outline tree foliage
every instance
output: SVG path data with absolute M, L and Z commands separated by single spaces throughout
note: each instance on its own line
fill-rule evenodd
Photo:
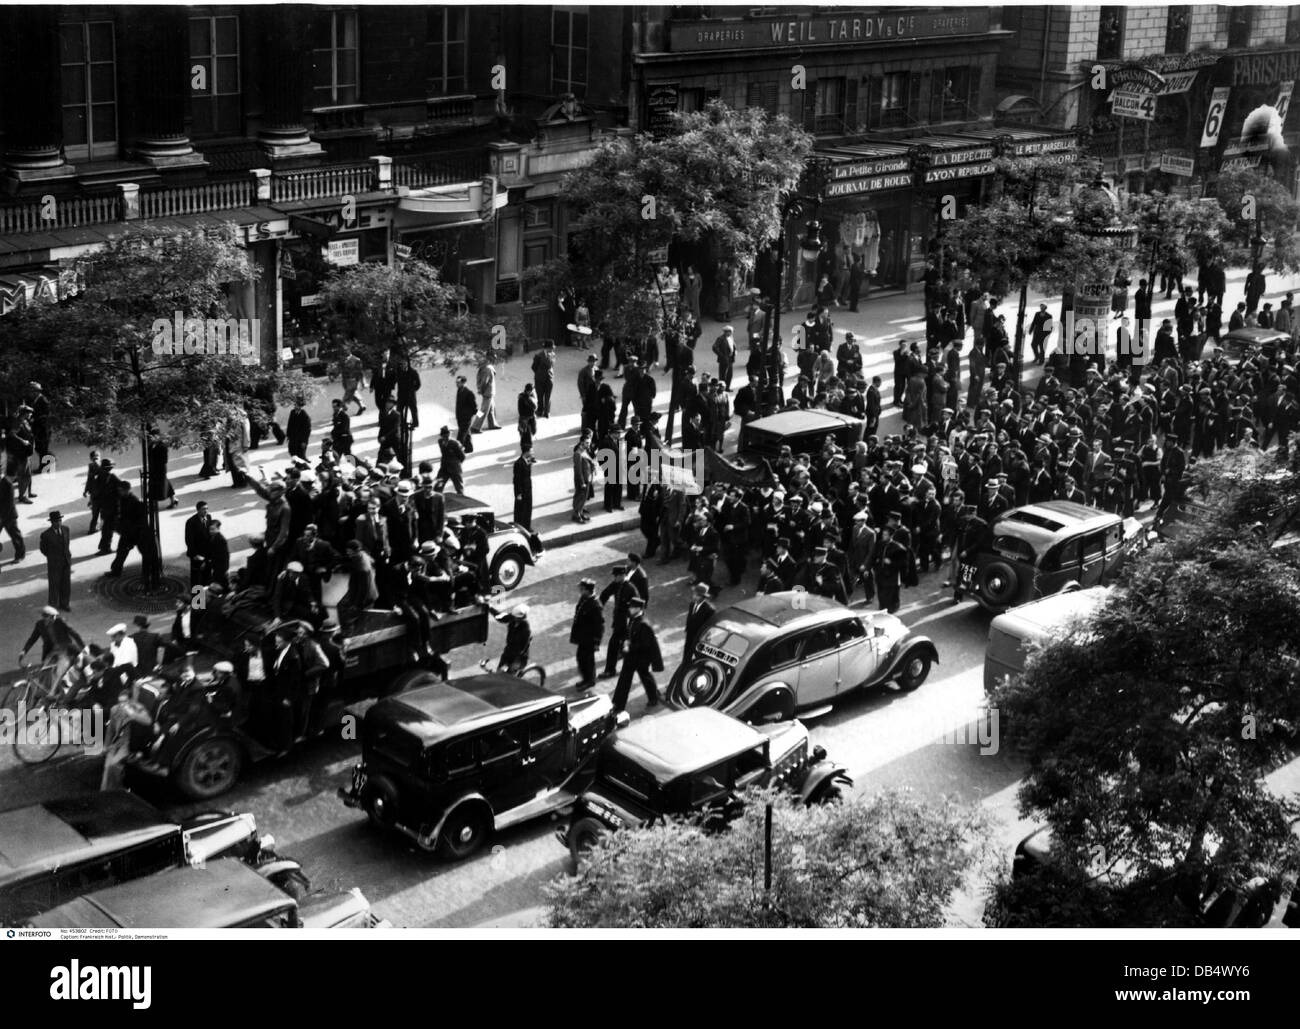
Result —
M 1153 267 L 1156 274 L 1167 273 L 1180 275 L 1189 267 L 1215 266 L 1224 267 L 1238 263 L 1240 255 L 1229 240 L 1234 228 L 1220 205 L 1213 200 L 1189 200 L 1156 192 L 1129 196 L 1130 208 L 1138 229 L 1137 256 L 1142 278 Z
M 1262 257 L 1263 265 L 1279 272 L 1300 272 L 1300 240 L 1296 237 L 1300 224 L 1300 206 L 1283 185 L 1269 175 L 1256 169 L 1243 169 L 1223 173 L 1217 181 L 1216 196 L 1228 222 L 1225 237 L 1232 264 L 1249 266 L 1253 258 L 1252 241 L 1255 237 L 1257 213 L 1259 229 L 1265 241 Z
M 179 339 L 176 354 L 154 353 L 155 321 L 174 323 L 174 318 L 225 319 L 230 316 L 226 287 L 251 278 L 247 256 L 230 228 L 216 234 L 160 228 L 143 224 L 111 238 L 103 248 L 82 258 L 83 288 L 79 296 L 56 304 L 33 305 L 4 319 L 7 373 L 0 388 L 10 400 L 22 392 L 29 380 L 41 381 L 51 404 L 51 425 L 64 438 L 105 447 L 118 447 L 136 438 L 145 424 L 155 425 L 172 446 L 194 442 L 202 432 L 241 414 L 250 396 L 258 392 L 310 395 L 314 386 L 296 373 L 275 372 L 242 363 L 238 354 L 184 353 Z M 263 347 L 271 343 L 262 332 Z
M 1119 225 L 1114 210 L 1085 187 L 1092 181 L 1092 167 L 1086 163 L 1063 164 L 1044 157 L 998 159 L 997 167 L 1001 191 L 987 204 L 969 209 L 962 218 L 944 226 L 942 241 L 946 254 L 992 292 L 1001 297 L 1029 282 L 1052 293 L 1063 293 L 1092 282 L 1111 282 L 1117 263 L 1130 254 L 1130 241 L 1102 233 Z
M 715 100 L 704 111 L 674 114 L 672 131 L 663 136 L 613 137 L 602 142 L 590 163 L 567 176 L 563 187 L 572 213 L 572 245 L 566 261 L 551 271 L 532 275 L 532 281 L 542 290 L 570 286 L 588 303 L 594 321 L 616 336 L 641 336 L 668 328 L 654 287 L 649 254 L 676 241 L 706 245 L 713 261 L 751 268 L 759 247 L 779 234 L 781 199 L 798 184 L 813 138 L 783 116 L 771 117 L 759 109 L 736 111 Z
M 329 343 L 326 356 L 335 357 L 344 344 L 365 361 L 373 360 L 385 346 L 417 364 L 438 364 L 451 369 L 478 362 L 490 348 L 489 321 L 467 311 L 465 288 L 442 281 L 435 267 L 414 258 L 391 266 L 365 262 L 337 272 L 320 287 L 318 308 Z
M 754 792 L 741 816 L 724 832 L 710 832 L 688 821 L 672 820 L 644 829 L 618 832 L 604 838 L 574 878 L 563 877 L 547 887 L 550 927 L 693 928 L 823 928 L 936 927 L 943 923 L 943 909 L 967 870 L 982 858 L 987 825 L 981 813 L 948 803 L 928 804 L 902 792 L 807 808 L 785 795 Z M 772 892 L 764 896 L 764 801 L 773 803 Z
M 1221 459 L 1218 476 L 1207 467 L 1200 499 L 1205 503 L 1192 530 L 1135 558 L 1104 606 L 1085 623 L 1031 656 L 1024 678 L 993 690 L 1007 745 L 1025 756 L 1030 768 L 1020 792 L 1021 812 L 1041 816 L 1052 830 L 1054 855 L 1064 868 L 1088 879 L 1108 869 L 1124 889 L 1105 898 L 1133 917 L 1152 917 L 1152 898 L 1176 894 L 1192 911 L 1206 881 L 1237 884 L 1297 862 L 1287 820 L 1300 810 L 1294 798 L 1275 798 L 1260 779 L 1289 756 L 1300 717 L 1300 560 L 1294 548 L 1272 545 L 1300 500 L 1296 475 L 1244 467 L 1223 475 L 1230 459 Z M 1273 526 L 1273 531 L 1243 531 L 1243 518 Z

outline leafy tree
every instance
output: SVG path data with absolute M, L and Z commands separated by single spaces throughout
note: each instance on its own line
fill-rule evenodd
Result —
M 1189 265 L 1226 267 L 1236 262 L 1237 252 L 1229 240 L 1234 228 L 1220 205 L 1213 200 L 1188 200 L 1156 192 L 1129 196 L 1131 208 L 1138 231 L 1137 254 L 1140 273 L 1145 276 L 1148 271 L 1179 274 Z
M 1270 267 L 1279 273 L 1300 271 L 1300 239 L 1296 238 L 1300 225 L 1300 206 L 1283 185 L 1269 175 L 1256 169 L 1244 169 L 1223 173 L 1217 181 L 1216 196 L 1226 216 L 1228 227 L 1224 237 L 1231 256 L 1231 264 L 1250 267 L 1254 256 L 1253 240 L 1258 229 L 1265 243 L 1261 258 L 1261 268 Z M 1253 210 L 1247 201 L 1248 197 L 1253 199 Z
M 393 267 L 375 263 L 358 264 L 335 274 L 320 287 L 318 308 L 327 337 L 326 356 L 334 357 L 345 345 L 368 363 L 385 347 L 414 364 L 438 364 L 452 370 L 467 363 L 477 363 L 490 346 L 488 321 L 467 311 L 465 288 L 442 281 L 436 268 L 420 260 L 408 260 Z
M 942 240 L 947 255 L 992 293 L 1003 297 L 1017 288 L 1021 293 L 1015 337 L 1018 345 L 1023 339 L 1027 289 L 1031 283 L 1051 293 L 1069 293 L 1092 283 L 1111 283 L 1117 264 L 1130 253 L 1131 241 L 1122 229 L 1109 195 L 1090 188 L 1095 167 L 1087 162 L 1061 164 L 1048 157 L 998 158 L 997 163 L 999 190 L 989 203 L 969 210 L 963 218 L 945 227 Z
M 602 143 L 589 164 L 567 176 L 563 187 L 572 213 L 572 245 L 567 258 L 545 273 L 534 273 L 530 280 L 544 290 L 571 286 L 588 304 L 594 321 L 618 339 L 674 330 L 674 311 L 665 313 L 654 287 L 650 253 L 676 242 L 704 246 L 711 263 L 752 268 L 758 248 L 779 234 L 781 198 L 798 183 L 813 138 L 783 116 L 771 117 L 759 109 L 736 111 L 715 100 L 704 111 L 674 114 L 673 130 L 665 136 L 614 137 Z
M 1296 475 L 1223 459 L 1199 469 L 1201 510 L 1191 531 L 1134 559 L 1107 603 L 1084 624 L 1031 657 L 1022 681 L 1002 684 L 993 691 L 1008 747 L 1025 755 L 1030 767 L 1020 793 L 1021 811 L 1047 820 L 1063 882 L 1072 875 L 1093 881 L 1101 869 L 1119 874 L 1108 898 L 1133 920 L 1163 910 L 1170 923 L 1194 910 L 1207 882 L 1240 885 L 1257 875 L 1275 876 L 1280 868 L 1295 869 L 1298 855 L 1287 822 L 1300 808 L 1294 798 L 1276 798 L 1262 785 L 1261 778 L 1289 756 L 1300 717 L 1300 562 L 1295 548 L 1274 546 L 1300 506 Z
M 161 325 L 174 326 L 176 319 L 228 319 L 227 286 L 251 279 L 249 262 L 231 227 L 215 233 L 160 228 L 145 223 L 111 238 L 103 248 L 82 258 L 84 284 L 80 295 L 63 303 L 32 306 L 5 319 L 5 355 L 7 370 L 0 393 L 15 399 L 29 380 L 40 380 L 51 403 L 51 424 L 60 436 L 95 447 L 119 447 L 144 435 L 152 428 L 171 446 L 193 445 L 202 433 L 241 419 L 251 396 L 311 394 L 313 386 L 299 374 L 273 371 L 243 361 L 238 353 L 207 352 L 221 344 L 203 332 L 203 345 L 195 352 L 194 340 L 171 339 L 175 352 L 158 352 Z M 148 495 L 148 465 L 142 453 L 143 492 Z M 151 521 L 157 541 L 157 520 L 151 504 Z
M 547 887 L 550 927 L 723 928 L 757 927 L 808 928 L 931 927 L 942 925 L 944 907 L 966 871 L 980 859 L 987 826 L 981 813 L 948 803 L 930 804 L 900 792 L 805 809 L 788 795 L 752 793 L 742 815 L 724 832 L 710 832 L 688 821 L 672 820 L 645 829 L 617 832 L 603 839 L 575 877 L 559 879 Z M 765 801 L 774 804 L 771 894 L 764 892 Z

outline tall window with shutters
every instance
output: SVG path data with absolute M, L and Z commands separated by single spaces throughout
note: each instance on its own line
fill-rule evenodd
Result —
M 358 16 L 355 10 L 320 11 L 314 20 L 313 45 L 314 107 L 326 107 L 353 104 L 359 102 L 359 73 Z
M 236 136 L 242 132 L 239 20 L 237 15 L 204 15 L 191 15 L 189 20 L 191 88 L 190 92 L 191 136 L 197 138 Z
M 466 71 L 466 56 L 469 14 L 469 7 L 431 7 L 428 12 L 428 45 L 430 56 L 430 83 L 435 95 L 455 95 L 465 93 L 467 84 Z
M 818 134 L 831 134 L 843 132 L 845 123 L 845 77 L 828 77 L 817 80 L 815 94 L 815 105 L 813 131 Z
M 777 115 L 779 108 L 779 83 L 774 80 L 769 81 L 751 81 L 747 84 L 746 99 L 746 107 L 753 108 L 760 108 L 770 115 Z
M 71 21 L 60 25 L 60 53 L 62 92 L 63 137 L 66 156 L 72 160 L 90 160 L 115 158 L 118 151 L 116 111 L 116 73 L 114 24 L 110 21 Z
M 552 11 L 552 90 L 554 94 L 571 93 L 579 99 L 585 98 L 588 79 L 588 33 L 589 19 L 587 6 L 553 6 Z

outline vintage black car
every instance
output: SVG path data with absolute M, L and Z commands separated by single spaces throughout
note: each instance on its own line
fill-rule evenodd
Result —
M 971 593 L 982 607 L 995 614 L 1031 600 L 1056 593 L 1072 582 L 1086 587 L 1107 583 L 1132 552 L 1146 544 L 1146 531 L 1138 520 L 1069 501 L 1053 500 L 1010 509 L 995 520 L 986 540 L 969 548 L 962 556 L 958 576 L 960 589 Z
M 207 704 L 172 705 L 164 702 L 186 662 L 181 660 L 140 681 L 142 699 L 155 710 L 158 731 L 153 746 L 130 766 L 134 771 L 169 778 L 182 793 L 194 799 L 210 799 L 232 788 L 246 762 L 272 755 L 266 709 L 250 702 L 247 720 L 242 723 Z M 320 734 L 339 724 L 344 707 L 363 699 L 393 695 L 406 689 L 422 675 L 428 660 L 412 661 L 405 622 L 389 609 L 366 610 L 358 622 L 348 627 L 343 639 L 344 672 L 331 691 L 316 696 L 311 723 Z M 266 669 L 273 667 L 276 629 L 281 626 L 259 598 L 250 600 L 238 594 L 213 601 L 199 619 L 198 637 L 203 648 L 191 663 L 202 678 L 217 660 L 235 660 L 249 640 L 257 647 Z M 480 602 L 443 616 L 434 623 L 435 649 L 440 653 L 487 641 L 489 608 Z
M 360 929 L 387 926 L 375 917 L 365 897 L 357 888 L 342 894 L 295 898 L 238 860 L 224 859 L 193 868 L 180 868 L 88 893 L 26 921 L 33 928 L 180 929 L 269 928 Z
M 527 566 L 536 566 L 543 558 L 544 546 L 538 534 L 514 522 L 505 522 L 497 518 L 488 505 L 472 497 L 448 492 L 445 496 L 445 512 L 448 518 L 459 518 L 463 523 L 467 517 L 477 519 L 484 527 L 487 534 L 488 549 L 486 556 L 490 586 L 504 591 L 514 590 L 522 582 Z
M 260 874 L 292 892 L 303 892 L 308 885 L 297 863 L 277 856 L 271 836 L 259 836 L 253 815 L 208 811 L 178 823 L 166 817 L 142 799 L 121 790 L 76 795 L 0 812 L 0 924 L 12 925 L 90 891 L 153 874 L 166 869 L 197 865 L 221 856 L 235 856 L 257 868 Z
M 1224 334 L 1219 341 L 1219 346 L 1226 357 L 1232 360 L 1241 360 L 1258 355 L 1271 359 L 1279 348 L 1290 346 L 1290 334 L 1267 328 L 1254 327 L 1232 330 Z
M 810 747 L 808 730 L 798 721 L 754 727 L 707 707 L 642 720 L 618 732 L 601 746 L 593 782 L 578 798 L 556 836 L 569 849 L 575 861 L 607 831 L 645 826 L 669 816 L 702 816 L 708 824 L 723 824 L 739 810 L 738 792 L 752 786 L 780 785 L 810 804 L 836 800 L 852 781 L 842 767 L 828 760 L 822 747 Z
M 932 664 L 939 661 L 936 647 L 926 636 L 914 633 L 892 614 L 847 608 L 829 599 L 796 590 L 750 597 L 715 613 L 672 677 L 666 696 L 670 705 L 681 708 L 712 707 L 751 722 L 785 720 L 799 713 L 825 712 L 836 699 L 853 690 L 896 683 L 902 690 L 913 690 L 925 682 Z
M 375 825 L 401 832 L 427 849 L 459 860 L 480 849 L 491 833 L 569 805 L 590 778 L 592 761 L 601 744 L 626 717 L 616 716 L 609 698 L 600 696 L 571 701 L 511 675 L 487 674 L 439 683 L 430 675 L 401 696 L 378 701 L 366 712 L 362 728 L 363 762 L 355 768 L 351 788 L 338 790 L 346 806 L 363 808 Z

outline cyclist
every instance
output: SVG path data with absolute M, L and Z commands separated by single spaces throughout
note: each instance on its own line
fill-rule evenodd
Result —
M 85 646 L 81 637 L 62 617 L 57 609 L 46 605 L 42 610 L 42 616 L 35 624 L 29 636 L 20 651 L 19 660 L 20 667 L 24 665 L 27 653 L 39 638 L 42 643 L 42 664 L 50 663 L 53 658 L 56 665 L 55 683 L 60 679 L 70 663 Z

